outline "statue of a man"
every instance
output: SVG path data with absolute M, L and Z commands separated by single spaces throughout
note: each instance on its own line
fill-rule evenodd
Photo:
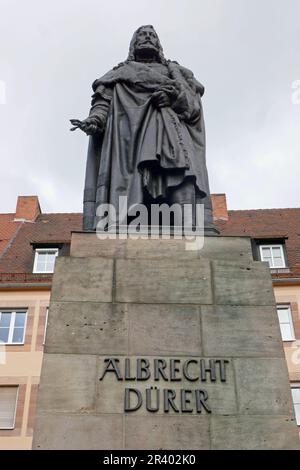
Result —
M 84 195 L 84 216 L 83 229 L 88 231 L 96 229 L 97 221 L 96 209 L 101 203 L 113 204 L 117 211 L 119 196 L 128 196 L 128 207 L 136 204 L 148 205 L 161 203 L 174 204 L 191 204 L 202 203 L 205 207 L 205 225 L 207 229 L 213 228 L 210 196 L 205 157 L 205 133 L 201 102 L 204 88 L 194 77 L 192 72 L 173 61 L 166 60 L 158 37 L 152 25 L 146 25 L 139 28 L 133 35 L 127 60 L 120 64 L 93 83 L 92 107 L 88 118 L 82 121 L 72 119 L 73 129 L 79 128 L 90 136 Z M 193 211 L 192 218 L 196 217 Z

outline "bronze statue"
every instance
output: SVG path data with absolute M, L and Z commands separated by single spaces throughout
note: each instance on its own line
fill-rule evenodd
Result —
M 202 203 L 205 207 L 205 228 L 213 230 L 211 203 L 205 157 L 205 133 L 201 99 L 205 88 L 194 78 L 193 73 L 176 62 L 165 59 L 159 39 L 152 25 L 141 26 L 134 34 L 130 46 L 128 58 L 93 83 L 92 107 L 88 118 L 83 121 L 72 119 L 73 130 L 79 128 L 90 136 L 84 195 L 84 216 L 83 229 L 88 231 L 96 229 L 97 220 L 96 211 L 99 204 L 106 203 L 113 204 L 117 209 L 119 196 L 128 196 L 128 206 L 142 203 L 148 206 L 155 203 L 180 204 L 191 204 Z

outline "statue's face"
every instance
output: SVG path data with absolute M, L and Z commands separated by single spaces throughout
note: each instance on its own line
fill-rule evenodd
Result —
M 136 40 L 135 49 L 140 51 L 144 51 L 148 50 L 153 52 L 154 51 L 158 52 L 159 50 L 159 43 L 158 38 L 154 30 L 150 27 L 143 27 L 138 33 L 136 37 Z

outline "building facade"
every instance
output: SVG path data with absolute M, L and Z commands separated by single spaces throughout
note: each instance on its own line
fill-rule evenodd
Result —
M 82 214 L 42 214 L 37 196 L 19 196 L 15 214 L 0 214 L 0 449 L 31 449 L 38 386 L 42 361 L 47 319 L 47 312 L 51 292 L 52 274 L 57 256 L 68 256 L 72 231 L 82 230 Z M 224 194 L 212 195 L 215 222 L 222 235 L 242 235 L 251 237 L 252 241 L 254 258 L 269 263 L 277 305 L 278 317 L 287 361 L 297 421 L 300 429 L 300 209 L 280 209 L 228 211 Z
M 31 449 L 37 394 L 43 354 L 43 349 L 54 262 L 57 255 L 68 255 L 71 231 L 81 228 L 81 214 L 41 214 L 38 197 L 19 197 L 15 214 L 0 214 L 0 449 Z
M 281 333 L 288 369 L 292 395 L 295 408 L 295 413 L 300 436 L 300 208 L 245 210 L 227 211 L 226 194 L 214 194 L 213 199 L 213 209 L 215 222 L 222 235 L 243 235 L 251 237 L 254 259 L 269 263 L 274 290 Z

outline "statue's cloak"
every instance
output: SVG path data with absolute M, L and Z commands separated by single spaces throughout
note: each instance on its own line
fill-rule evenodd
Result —
M 198 199 L 209 195 L 208 179 L 205 158 L 205 134 L 201 101 L 204 90 L 203 86 L 194 78 L 192 72 L 173 62 L 157 68 L 143 63 L 131 61 L 122 64 L 94 82 L 93 87 L 94 93 L 90 115 L 105 121 L 104 133 L 90 137 L 87 162 L 84 198 L 84 230 L 96 230 L 96 210 L 99 205 L 105 203 L 113 204 L 118 213 L 119 196 L 128 196 L 128 206 L 145 202 L 145 198 L 149 201 L 163 201 L 171 189 L 178 186 L 188 178 L 194 181 Z M 172 106 L 159 109 L 154 107 L 151 99 L 152 93 L 163 90 L 171 97 Z

